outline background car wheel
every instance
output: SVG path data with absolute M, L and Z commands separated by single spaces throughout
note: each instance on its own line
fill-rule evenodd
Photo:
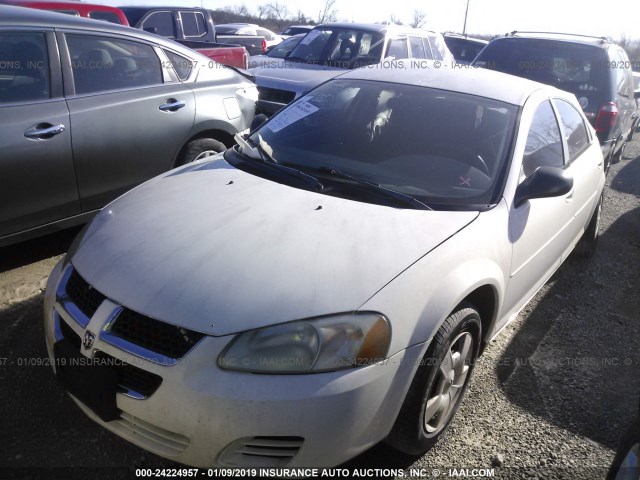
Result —
M 201 138 L 189 142 L 178 159 L 175 166 L 181 166 L 194 161 L 209 157 L 226 150 L 226 146 L 219 141 L 209 138 Z
M 412 455 L 421 455 L 434 446 L 451 421 L 465 393 L 479 350 L 481 334 L 481 324 L 478 312 L 469 304 L 463 303 L 446 320 L 434 337 L 432 342 L 416 373 L 394 426 L 386 441 L 388 445 L 404 453 Z
M 589 223 L 582 237 L 576 246 L 576 252 L 580 257 L 589 258 L 595 254 L 599 235 L 600 224 L 602 205 L 604 197 L 604 192 L 600 198 Z
M 625 140 L 620 148 L 617 153 L 614 154 L 612 158 L 612 164 L 616 164 L 620 162 L 623 158 L 625 149 L 627 145 L 627 141 Z

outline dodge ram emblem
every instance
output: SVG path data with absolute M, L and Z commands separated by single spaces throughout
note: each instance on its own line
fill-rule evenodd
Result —
M 83 342 L 83 346 L 85 350 L 87 350 L 91 349 L 94 343 L 95 337 L 95 335 L 91 332 L 87 330 L 85 333 Z

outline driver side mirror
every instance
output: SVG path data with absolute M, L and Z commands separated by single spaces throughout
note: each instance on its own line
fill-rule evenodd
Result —
M 541 166 L 521 183 L 517 188 L 514 199 L 514 206 L 517 208 L 529 200 L 539 198 L 545 198 L 561 196 L 570 192 L 573 187 L 573 178 L 565 175 L 564 171 L 557 167 L 545 166 Z

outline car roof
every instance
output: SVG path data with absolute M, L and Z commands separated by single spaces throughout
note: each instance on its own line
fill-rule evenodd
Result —
M 179 51 L 191 51 L 191 56 L 199 54 L 175 42 L 166 39 L 160 36 L 138 29 L 113 23 L 98 21 L 82 17 L 78 17 L 50 11 L 6 5 L 0 5 L 0 26 L 45 27 L 67 29 L 81 29 L 109 33 L 123 34 L 141 39 Z
M 118 10 L 118 8 L 112 6 L 88 3 L 70 0 L 2 0 L 0 4 L 19 6 L 45 6 L 68 7 L 83 10 L 89 8 L 93 10 L 98 10 L 111 11 Z
M 493 39 L 497 40 L 505 38 L 547 40 L 571 43 L 577 43 L 604 48 L 615 44 L 612 40 L 605 36 L 594 36 L 575 34 L 556 32 L 542 32 L 520 31 L 513 31 L 502 36 Z
M 316 26 L 314 29 L 329 28 L 336 28 L 353 29 L 380 32 L 388 31 L 390 33 L 414 33 L 423 34 L 427 33 L 432 34 L 437 34 L 437 32 L 425 29 L 417 29 L 403 25 L 387 24 L 354 23 L 345 22 L 337 22 L 333 23 L 324 23 Z
M 571 95 L 550 86 L 519 77 L 489 70 L 464 66 L 448 67 L 440 66 L 436 69 L 435 64 L 443 65 L 439 62 L 429 61 L 421 61 L 421 67 L 413 67 L 405 59 L 406 63 L 398 61 L 396 66 L 385 67 L 381 64 L 353 70 L 341 75 L 336 79 L 352 79 L 391 82 L 432 88 L 468 94 L 493 99 L 515 105 L 522 106 L 533 93 L 542 90 L 547 90 L 550 96 L 567 98 Z M 408 67 L 403 69 L 400 65 Z
M 470 35 L 456 33 L 454 32 L 443 32 L 442 35 L 446 38 L 450 38 L 466 40 L 472 42 L 486 44 L 490 42 L 487 40 L 482 39 L 469 36 Z

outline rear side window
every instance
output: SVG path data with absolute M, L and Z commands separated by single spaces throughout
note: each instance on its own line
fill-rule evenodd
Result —
M 164 51 L 167 56 L 179 79 L 182 81 L 186 80 L 189 76 L 193 68 L 193 62 L 187 58 L 177 54 L 166 50 Z
M 154 12 L 144 20 L 141 26 L 143 30 L 166 37 L 175 37 L 176 35 L 174 22 L 172 12 Z
M 442 37 L 436 35 L 432 36 L 429 36 L 429 41 L 430 41 L 433 54 L 433 59 L 438 60 L 444 60 L 447 56 L 448 48 L 445 43 Z
M 536 110 L 533 117 L 531 126 L 528 134 L 523 161 L 523 172 L 525 176 L 529 176 L 539 167 L 543 166 L 564 167 L 564 162 L 561 137 L 559 127 L 553 110 L 549 101 L 544 101 Z
M 74 83 L 77 94 L 82 94 L 113 90 L 117 90 L 162 84 L 162 71 L 160 61 L 152 47 L 141 43 L 116 38 L 85 35 L 76 35 L 68 34 L 66 38 L 71 58 Z
M 564 134 L 565 139 L 567 143 L 569 152 L 569 163 L 576 158 L 589 146 L 589 138 L 583 118 L 575 108 L 564 100 L 555 99 L 553 102 L 558 111 Z
M 204 36 L 207 30 L 204 15 L 200 12 L 180 12 L 180 16 L 182 20 L 182 24 L 185 37 L 195 38 Z
M 118 15 L 113 12 L 103 11 L 93 11 L 89 13 L 89 17 L 93 19 L 105 21 L 116 24 L 123 24 L 118 16 Z
M 614 58 L 616 70 L 616 85 L 618 94 L 626 97 L 630 97 L 631 81 L 630 77 L 631 75 L 629 66 L 630 64 L 627 55 L 622 51 L 618 50 Z
M 45 36 L 43 33 L 3 32 L 0 36 L 0 104 L 39 100 L 50 98 L 50 76 Z

